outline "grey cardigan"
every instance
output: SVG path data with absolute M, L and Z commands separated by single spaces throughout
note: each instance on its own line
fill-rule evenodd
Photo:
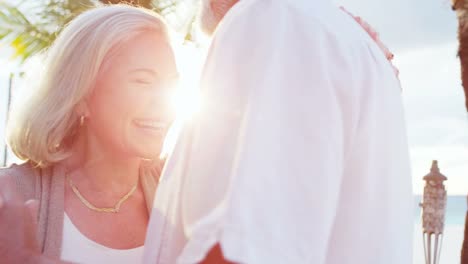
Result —
M 59 164 L 45 169 L 34 167 L 31 163 L 27 162 L 19 165 L 15 164 L 7 168 L 0 168 L 0 177 L 8 176 L 14 178 L 17 191 L 24 200 L 35 199 L 39 201 L 38 224 L 38 242 L 43 254 L 50 257 L 56 258 L 60 258 L 61 253 L 64 212 L 65 173 L 66 173 L 65 167 Z M 148 211 L 150 213 L 152 208 L 152 204 L 162 166 L 146 165 L 140 166 L 140 182 L 143 189 Z

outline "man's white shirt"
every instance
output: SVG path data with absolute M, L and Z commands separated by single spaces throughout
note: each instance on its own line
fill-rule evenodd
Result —
M 219 26 L 210 49 L 201 82 L 204 105 L 197 118 L 185 126 L 164 170 L 155 199 L 145 246 L 145 263 L 199 263 L 216 243 L 220 245 L 226 258 L 237 263 L 390 264 L 408 264 L 412 262 L 413 206 L 409 160 L 400 84 L 385 55 L 368 35 L 353 19 L 326 0 L 242 0 L 230 11 Z

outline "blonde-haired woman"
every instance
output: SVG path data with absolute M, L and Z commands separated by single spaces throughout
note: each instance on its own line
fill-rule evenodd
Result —
M 177 78 L 177 71 L 166 27 L 162 19 L 150 11 L 128 6 L 104 6 L 85 12 L 72 21 L 63 31 L 47 53 L 44 71 L 31 96 L 10 117 L 7 140 L 14 153 L 27 162 L 0 170 L 0 188 L 3 193 L 13 193 L 23 201 L 39 200 L 37 235 L 39 249 L 43 255 L 50 258 L 82 263 L 136 263 L 141 261 L 149 213 L 162 162 L 158 159 L 166 131 L 173 117 L 168 104 L 168 96 Z

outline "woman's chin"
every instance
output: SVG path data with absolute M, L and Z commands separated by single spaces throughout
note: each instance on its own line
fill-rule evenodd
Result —
M 130 153 L 136 156 L 147 159 L 152 159 L 159 158 L 159 156 L 163 147 L 164 139 L 164 133 L 160 132 L 153 134 L 149 133 L 136 133 L 129 137 L 130 140 L 128 141 L 127 145 L 130 149 Z M 140 130 L 136 132 L 141 132 Z
M 142 158 L 144 159 L 148 159 L 152 160 L 159 159 L 160 157 L 161 152 L 162 148 L 162 144 L 160 143 L 154 143 L 152 144 L 150 143 L 138 148 L 136 151 L 137 156 Z

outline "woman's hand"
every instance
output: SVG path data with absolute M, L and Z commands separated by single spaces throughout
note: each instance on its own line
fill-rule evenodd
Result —
M 5 177 L 0 177 L 0 263 L 9 264 L 23 263 L 26 264 L 63 264 L 68 263 L 57 259 L 51 259 L 42 255 L 38 245 L 37 232 L 37 226 L 39 202 L 36 200 L 29 200 L 25 202 L 15 191 L 14 181 Z
M 37 241 L 37 221 L 38 201 L 30 200 L 24 203 L 14 191 L 14 187 L 10 184 L 2 184 L 0 190 L 0 262 L 5 263 L 41 263 L 41 256 Z

